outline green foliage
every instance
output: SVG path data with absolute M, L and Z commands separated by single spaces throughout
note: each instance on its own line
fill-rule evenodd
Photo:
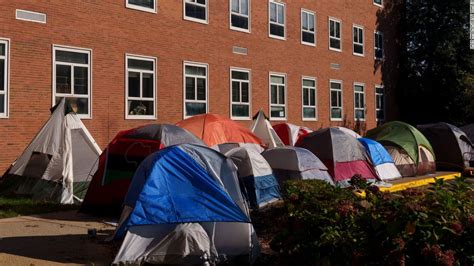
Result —
M 402 119 L 413 124 L 422 123 L 444 121 L 459 125 L 474 121 L 474 114 L 471 110 L 474 99 L 474 89 L 472 85 L 474 61 L 474 53 L 469 46 L 469 0 L 413 0 L 404 2 L 405 10 L 403 18 L 402 37 L 402 51 L 400 55 L 400 77 L 397 90 L 399 94 L 398 100 Z
M 58 203 L 49 202 L 45 201 L 35 201 L 31 199 L 19 197 L 11 198 L 0 197 L 0 218 L 5 218 L 18 216 L 23 215 L 28 215 L 44 213 L 59 211 L 74 210 L 79 207 L 76 205 L 62 205 Z
M 352 189 L 335 188 L 320 181 L 289 181 L 284 188 L 286 217 L 279 223 L 280 231 L 271 242 L 271 248 L 280 253 L 284 261 L 291 262 L 296 264 L 325 265 L 379 264 L 384 265 L 422 264 L 435 265 L 472 265 L 474 261 L 474 193 L 462 177 L 448 184 L 439 179 L 429 190 L 410 189 L 397 193 L 382 193 L 375 187 L 365 185 L 365 195 L 363 199 L 354 192 L 364 186 L 358 180 L 354 180 Z

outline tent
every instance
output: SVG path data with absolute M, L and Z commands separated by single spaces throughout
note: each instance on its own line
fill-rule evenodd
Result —
M 220 152 L 220 153 L 224 154 L 231 150 L 235 148 L 244 147 L 242 148 L 250 149 L 258 153 L 260 153 L 264 151 L 264 149 L 261 145 L 253 143 L 221 143 L 223 144 L 218 144 L 211 147 L 213 149 Z
M 168 124 L 150 124 L 143 126 L 119 132 L 101 155 L 99 159 L 99 166 L 93 177 L 82 206 L 81 210 L 87 212 L 105 213 L 118 215 L 121 211 L 123 200 L 128 189 L 132 178 L 138 166 L 148 155 L 165 147 L 186 143 L 190 143 L 200 145 L 206 145 L 191 133 L 177 126 Z
M 42 199 L 55 201 L 65 204 L 71 204 L 82 199 L 89 183 L 89 174 L 96 166 L 96 162 L 101 150 L 82 122 L 63 98 L 52 110 L 51 116 L 24 151 L 6 172 L 0 184 L 0 195 L 11 194 L 18 194 L 31 196 L 36 199 Z
M 311 179 L 316 179 L 325 181 L 331 184 L 334 184 L 326 166 L 312 153 L 304 148 L 287 146 L 285 147 L 280 147 L 268 149 L 261 154 L 267 161 L 273 169 L 275 175 L 280 183 L 290 179 L 300 179 L 304 180 Z
M 448 123 L 437 123 L 433 124 L 421 125 L 417 126 L 418 130 L 428 139 L 434 150 L 436 158 L 436 166 L 438 170 L 449 170 L 464 171 L 464 169 L 470 166 L 471 157 L 474 153 L 473 146 L 471 142 L 464 132 L 458 128 Z
M 398 121 L 393 121 L 368 131 L 366 137 L 377 141 L 385 147 L 391 156 L 402 176 L 414 176 L 434 173 L 436 168 L 435 165 L 434 153 L 431 145 L 424 135 L 412 126 L 406 123 Z
M 366 152 L 362 144 L 358 142 L 356 138 L 347 134 L 342 130 L 335 128 L 324 128 L 307 135 L 300 140 L 299 146 L 307 149 L 316 155 L 326 166 L 330 174 L 336 183 L 342 182 L 343 185 L 347 183 L 354 175 L 359 175 L 363 178 L 368 179 L 377 179 L 377 175 L 371 165 Z
M 378 176 L 383 180 L 390 180 L 402 177 L 389 153 L 387 151 L 381 144 L 373 140 L 365 138 L 358 138 L 358 140 L 365 148 L 373 165 Z
M 236 168 L 232 161 L 221 154 L 207 147 L 189 144 L 183 144 L 166 148 L 150 155 L 139 166 L 134 176 L 125 200 L 122 215 L 114 235 L 115 240 L 124 236 L 124 240 L 114 260 L 114 264 L 141 264 L 146 263 L 183 264 L 190 261 L 194 264 L 201 264 L 235 258 L 244 260 L 247 264 L 251 264 L 257 256 L 259 251 L 258 241 L 249 217 L 248 208 L 239 188 Z
M 299 139 L 308 134 L 312 132 L 312 130 L 306 127 L 303 127 L 288 123 L 283 123 L 275 125 L 274 124 L 273 128 L 280 138 L 285 145 L 294 146 L 295 146 Z
M 259 110 L 259 111 L 253 118 L 253 123 L 250 128 L 253 133 L 261 139 L 268 148 L 280 147 L 284 145 L 280 138 L 273 128 L 265 114 L 264 114 L 263 110 Z
M 469 139 L 470 139 L 471 143 L 474 143 L 474 123 L 466 125 L 462 127 L 461 126 L 461 130 L 466 134 Z
M 238 170 L 238 175 L 241 188 L 247 200 L 253 208 L 257 209 L 275 201 L 281 199 L 278 183 L 272 171 L 272 169 L 265 159 L 257 152 L 252 149 L 242 147 L 238 148 L 235 148 L 224 154 L 233 161 Z
M 341 127 L 337 126 L 338 127 L 333 127 L 339 129 L 345 133 L 350 135 L 356 138 L 362 138 L 359 134 L 354 131 L 350 129 L 345 127 Z
M 203 114 L 201 115 L 197 115 L 177 123 L 176 125 L 189 131 L 199 137 L 206 144 L 210 147 L 218 144 L 227 143 L 252 143 L 260 145 L 264 145 L 262 141 L 248 129 L 229 119 L 215 114 Z

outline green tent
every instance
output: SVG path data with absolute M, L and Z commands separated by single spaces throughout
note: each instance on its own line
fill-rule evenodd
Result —
M 397 167 L 403 176 L 425 175 L 424 174 L 435 172 L 434 153 L 432 146 L 423 134 L 414 127 L 406 123 L 398 121 L 393 121 L 368 131 L 366 136 L 379 142 L 385 146 L 394 160 Z

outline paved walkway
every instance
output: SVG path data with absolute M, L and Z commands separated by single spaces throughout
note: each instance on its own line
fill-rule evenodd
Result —
M 78 265 L 109 265 L 113 259 L 115 247 L 111 244 L 102 242 L 115 228 L 100 221 L 100 219 L 76 213 L 76 211 L 69 211 L 33 216 L 23 216 L 12 218 L 0 219 L 0 265 L 57 265 L 61 264 Z M 87 231 L 91 228 L 97 229 L 97 237 L 88 236 Z

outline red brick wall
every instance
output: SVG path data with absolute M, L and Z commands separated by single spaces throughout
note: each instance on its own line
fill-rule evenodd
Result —
M 337 124 L 329 122 L 329 79 L 343 80 L 343 99 L 344 113 L 353 124 L 353 82 L 364 82 L 366 92 L 367 128 L 375 127 L 374 85 L 382 83 L 380 73 L 374 69 L 373 34 L 379 9 L 371 0 L 286 0 L 286 25 L 287 37 L 285 41 L 268 38 L 268 2 L 263 0 L 251 0 L 251 34 L 229 30 L 229 0 L 210 0 L 208 25 L 183 20 L 182 2 L 178 0 L 158 0 L 158 12 L 154 14 L 125 8 L 125 0 L 107 0 L 95 1 L 87 0 L 51 1 L 18 0 L 2 2 L 0 10 L 0 38 L 10 38 L 10 91 L 9 118 L 0 120 L 0 171 L 4 170 L 17 157 L 48 118 L 52 95 L 52 44 L 92 49 L 92 119 L 83 120 L 102 149 L 118 131 L 147 123 L 175 123 L 183 118 L 183 60 L 209 63 L 209 112 L 229 116 L 229 70 L 231 66 L 251 69 L 252 101 L 252 114 L 262 107 L 268 114 L 268 71 L 287 73 L 288 122 L 315 128 Z M 126 53 L 157 57 L 157 120 L 125 120 L 124 108 L 125 80 L 124 58 Z M 317 77 L 318 122 L 301 122 L 301 75 Z M 300 8 L 316 11 L 316 47 L 305 46 L 300 43 Z M 328 50 L 328 15 L 342 20 L 342 53 Z M 352 54 L 352 23 L 365 26 L 365 57 L 359 57 Z M 15 20 L 15 8 L 47 13 L 47 24 L 41 24 Z M 248 48 L 248 56 L 232 54 L 233 45 Z M 341 64 L 340 70 L 330 69 L 331 62 Z

